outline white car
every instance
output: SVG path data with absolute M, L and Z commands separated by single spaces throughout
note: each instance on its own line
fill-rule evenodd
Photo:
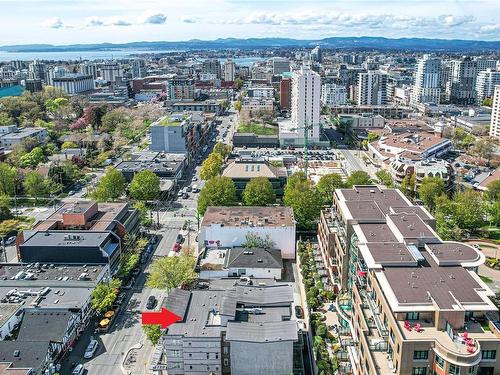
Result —
M 93 357 L 97 349 L 99 344 L 97 343 L 99 342 L 92 338 L 88 346 L 85 351 L 84 356 L 85 359 L 89 359 Z
M 72 375 L 82 375 L 84 372 L 84 368 L 83 364 L 78 364 L 74 369 L 72 373 Z
M 9 245 L 13 244 L 16 240 L 16 236 L 12 236 L 10 237 L 5 241 L 5 245 L 9 246 Z

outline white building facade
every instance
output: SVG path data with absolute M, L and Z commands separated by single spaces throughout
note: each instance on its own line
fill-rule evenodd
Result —
M 496 86 L 495 89 L 494 97 L 492 105 L 492 113 L 491 118 L 490 135 L 491 137 L 495 137 L 496 139 L 500 139 L 500 86 Z
M 440 80 L 441 60 L 437 58 L 434 58 L 426 54 L 422 58 L 418 60 L 414 86 L 411 100 L 412 104 L 427 103 L 439 104 L 441 92 L 440 87 Z
M 320 137 L 321 84 L 321 80 L 319 74 L 307 68 L 303 67 L 298 71 L 294 72 L 292 79 L 291 112 L 291 118 L 292 128 L 297 129 L 299 138 L 305 138 L 305 133 L 307 127 L 308 129 L 308 139 L 313 142 L 319 141 Z
M 94 80 L 91 75 L 71 74 L 70 76 L 69 74 L 62 77 L 56 77 L 52 79 L 53 83 L 53 86 L 62 89 L 70 95 L 74 95 L 80 93 L 91 91 L 95 88 L 94 84 Z
M 231 59 L 227 59 L 224 63 L 224 80 L 227 81 L 234 81 L 235 77 L 235 74 L 236 66 L 233 60 Z
M 500 71 L 490 69 L 486 69 L 486 70 L 479 72 L 476 82 L 476 93 L 477 103 L 480 104 L 487 98 L 492 98 L 494 94 L 495 86 L 500 84 Z
M 387 85 L 388 81 L 387 74 L 380 71 L 369 71 L 365 73 L 359 73 L 358 78 L 358 82 L 357 105 L 383 105 L 387 104 Z
M 329 105 L 345 105 L 347 102 L 347 91 L 345 86 L 338 85 L 333 83 L 326 83 L 322 85 L 321 98 L 322 103 Z

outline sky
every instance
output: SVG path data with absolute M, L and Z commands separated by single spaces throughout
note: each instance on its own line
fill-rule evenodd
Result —
M 177 41 L 195 39 L 211 40 L 219 38 L 288 37 L 300 39 L 317 39 L 336 36 L 379 36 L 395 38 L 412 37 L 455 39 L 500 40 L 500 0 L 296 0 L 39 0 L 0 0 L 0 45 L 25 44 L 66 44 L 110 42 L 119 43 L 138 41 Z

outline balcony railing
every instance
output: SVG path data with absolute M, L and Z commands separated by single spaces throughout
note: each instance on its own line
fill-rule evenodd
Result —
M 380 336 L 385 337 L 388 335 L 388 331 L 382 321 L 380 317 L 380 312 L 371 295 L 369 292 L 362 290 L 360 292 L 364 303 L 366 303 L 372 315 L 375 326 Z

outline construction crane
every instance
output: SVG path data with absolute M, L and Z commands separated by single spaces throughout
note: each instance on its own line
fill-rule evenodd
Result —
M 302 127 L 291 128 L 290 131 L 304 130 L 304 159 L 303 157 L 304 163 L 304 168 L 303 168 L 306 179 L 307 179 L 308 173 L 308 163 L 309 159 L 308 157 L 309 139 L 309 131 L 313 129 L 313 125 L 312 124 L 308 124 L 307 120 L 304 126 Z

